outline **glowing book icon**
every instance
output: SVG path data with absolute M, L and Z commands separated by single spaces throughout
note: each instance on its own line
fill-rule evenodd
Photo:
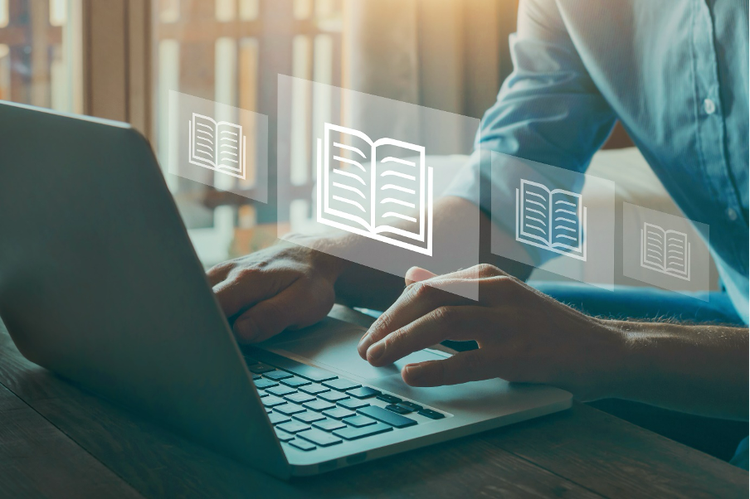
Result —
M 192 119 L 188 121 L 189 131 L 188 145 L 189 149 L 188 159 L 191 164 L 212 170 L 245 180 L 246 176 L 246 162 L 245 158 L 246 138 L 243 134 L 242 126 L 224 121 L 217 122 L 212 118 L 193 112 Z
M 327 123 L 324 128 L 324 140 L 318 139 L 317 164 L 318 169 L 317 222 L 422 254 L 432 256 L 432 168 L 425 167 L 425 147 L 389 138 L 382 138 L 374 142 L 365 134 L 357 130 Z
M 690 281 L 690 254 L 691 246 L 685 233 L 674 230 L 666 230 L 659 226 L 645 222 L 640 232 L 641 240 L 640 263 L 642 267 L 684 280 Z
M 516 188 L 516 237 L 517 241 L 573 258 L 586 261 L 586 242 L 584 238 L 587 211 L 583 204 L 583 197 L 579 194 L 561 189 L 551 190 L 543 184 L 521 179 L 520 190 Z

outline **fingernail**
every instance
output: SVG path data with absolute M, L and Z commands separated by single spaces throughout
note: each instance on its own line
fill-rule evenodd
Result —
M 420 376 L 420 368 L 408 365 L 403 368 L 402 377 L 407 383 L 412 384 L 418 381 Z
M 385 349 L 383 342 L 378 342 L 370 347 L 367 352 L 368 361 L 372 362 L 376 361 L 384 355 Z

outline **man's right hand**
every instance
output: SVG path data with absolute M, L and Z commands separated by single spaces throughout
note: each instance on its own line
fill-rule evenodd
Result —
M 208 278 L 224 312 L 233 326 L 234 333 L 240 341 L 251 343 L 261 342 L 287 329 L 295 329 L 309 326 L 323 319 L 332 308 L 335 298 L 334 286 L 337 278 L 346 266 L 346 262 L 317 251 L 285 241 L 270 248 L 219 264 L 208 271 Z

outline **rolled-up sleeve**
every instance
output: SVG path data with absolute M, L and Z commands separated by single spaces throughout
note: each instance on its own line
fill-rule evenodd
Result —
M 523 174 L 528 176 L 528 165 L 543 164 L 583 173 L 588 166 L 593 155 L 608 136 L 616 120 L 614 112 L 597 89 L 588 72 L 555 2 L 551 0 L 521 0 L 519 8 L 517 32 L 510 37 L 510 48 L 514 69 L 501 88 L 496 102 L 484 115 L 476 139 L 474 152 L 445 194 L 476 201 L 477 182 L 484 184 L 480 198 L 480 208 L 488 214 L 505 213 L 515 209 L 515 190 Z M 492 216 L 493 221 L 509 232 L 514 229 L 499 221 L 508 217 Z M 532 251 L 532 257 L 538 265 L 545 259 L 543 252 Z M 490 166 L 485 150 L 499 153 Z M 582 182 L 578 185 L 557 186 L 580 192 Z M 535 176 L 539 179 L 545 177 L 542 169 L 536 167 Z M 503 156 L 512 156 L 514 160 L 503 160 Z

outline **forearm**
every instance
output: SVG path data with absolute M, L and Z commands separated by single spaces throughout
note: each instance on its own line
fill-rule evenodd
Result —
M 468 245 L 473 241 L 479 241 L 478 261 L 467 261 L 462 266 L 469 267 L 477 263 L 490 263 L 521 279 L 527 278 L 531 271 L 531 267 L 494 255 L 491 250 L 491 242 L 493 231 L 495 240 L 506 247 L 515 246 L 511 251 L 524 251 L 512 237 L 502 232 L 493 225 L 487 215 L 482 212 L 472 203 L 459 197 L 445 197 L 436 201 L 434 209 L 434 253 L 433 260 L 437 262 L 453 251 L 457 242 L 466 241 Z M 392 273 L 381 272 L 366 265 L 342 262 L 342 272 L 337 280 L 336 289 L 337 301 L 348 305 L 383 310 L 390 306 L 401 293 L 404 287 L 403 277 L 408 269 L 409 264 L 394 261 L 391 268 Z M 335 244 L 347 247 L 347 251 L 353 255 L 357 253 L 360 236 L 342 236 Z M 450 271 L 460 270 L 453 267 Z
M 665 408 L 707 416 L 741 420 L 748 420 L 748 329 L 719 326 L 657 323 L 616 322 L 612 326 L 623 332 L 626 346 L 620 367 L 623 373 L 613 390 L 616 397 L 657 405 Z

